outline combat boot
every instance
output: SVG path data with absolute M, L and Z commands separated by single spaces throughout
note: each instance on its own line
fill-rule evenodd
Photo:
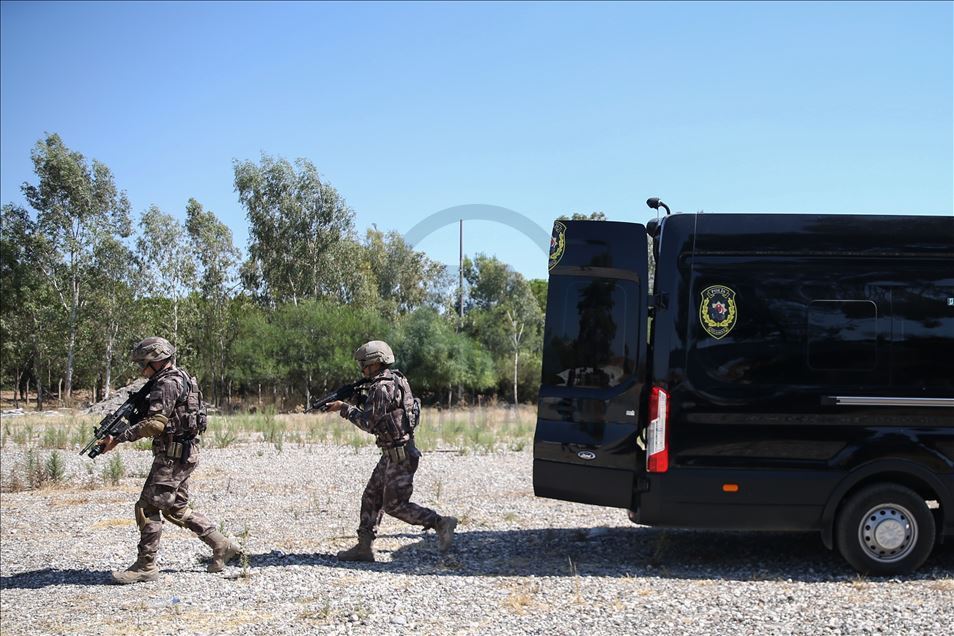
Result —
M 337 552 L 337 559 L 340 561 L 357 561 L 374 562 L 375 559 L 372 548 L 373 537 L 366 534 L 358 533 L 358 544 L 349 549 Z
M 448 551 L 453 541 L 454 531 L 459 521 L 454 517 L 448 516 L 440 516 L 436 525 L 436 530 L 438 541 L 439 552 L 444 553 Z
M 211 561 L 207 567 L 207 572 L 212 573 L 221 572 L 229 561 L 242 554 L 242 548 L 234 542 L 230 541 L 219 531 L 213 530 L 212 532 L 199 538 L 213 550 Z
M 112 571 L 111 575 L 114 583 L 119 584 L 130 584 L 140 582 L 148 582 L 157 580 L 159 575 L 159 571 L 155 561 L 155 555 L 139 555 L 135 563 L 130 566 L 126 571 Z

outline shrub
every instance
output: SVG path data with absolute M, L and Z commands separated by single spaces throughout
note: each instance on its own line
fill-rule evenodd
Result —
M 120 484 L 120 480 L 126 475 L 126 470 L 121 455 L 115 453 L 107 462 L 102 472 L 102 478 L 105 483 L 115 486 Z
M 53 483 L 60 483 L 64 480 L 65 474 L 65 464 L 63 459 L 58 451 L 54 450 L 48 457 L 45 463 L 45 468 L 46 478 Z

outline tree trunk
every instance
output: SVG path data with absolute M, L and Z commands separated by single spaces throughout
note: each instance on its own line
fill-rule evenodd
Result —
M 19 408 L 19 401 L 18 394 L 21 389 L 20 380 L 21 382 L 21 373 L 18 366 L 15 369 L 15 381 L 14 385 L 13 398 L 14 408 Z
M 172 343 L 178 350 L 178 296 L 179 295 L 175 294 L 173 304 L 173 341 Z
M 514 407 L 516 408 L 518 401 L 518 371 L 519 351 L 515 349 L 514 360 L 514 370 L 513 389 Z
M 107 341 L 106 357 L 105 371 L 104 369 L 105 376 L 103 390 L 103 399 L 108 399 L 110 395 L 111 375 L 111 364 L 113 357 L 114 342 L 116 334 L 118 330 L 118 325 L 112 328 L 110 335 Z
M 309 369 L 307 380 L 305 387 L 305 398 L 306 396 L 305 405 L 306 410 L 311 403 L 311 399 L 310 388 L 312 381 L 312 373 Z
M 80 298 L 78 274 L 74 272 L 72 283 L 72 300 L 70 312 L 70 320 L 69 337 L 67 357 L 66 378 L 65 389 L 67 406 L 70 406 L 75 352 L 76 335 L 78 316 L 79 298 Z

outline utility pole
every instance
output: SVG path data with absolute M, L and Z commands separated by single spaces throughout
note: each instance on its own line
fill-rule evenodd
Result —
M 462 331 L 463 327 L 464 308 L 463 307 L 463 258 L 463 219 L 459 219 L 459 224 L 459 306 L 459 323 L 458 332 Z

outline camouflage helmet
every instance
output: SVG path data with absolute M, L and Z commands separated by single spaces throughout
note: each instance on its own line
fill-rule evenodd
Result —
M 167 340 L 161 337 L 149 337 L 142 340 L 135 345 L 131 353 L 131 357 L 133 361 L 143 366 L 155 361 L 162 361 L 171 358 L 175 353 L 175 347 Z
M 366 367 L 376 362 L 380 363 L 387 366 L 393 364 L 395 360 L 393 352 L 389 345 L 385 342 L 376 340 L 365 343 L 355 351 L 354 358 L 358 361 L 362 368 Z

